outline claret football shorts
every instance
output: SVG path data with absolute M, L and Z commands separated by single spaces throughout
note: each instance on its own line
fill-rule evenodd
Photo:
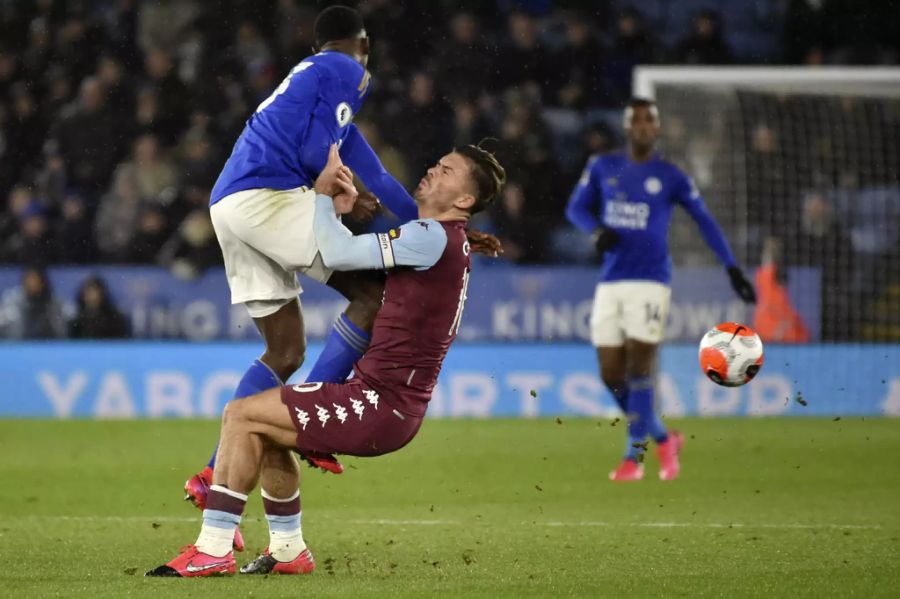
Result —
M 357 378 L 342 384 L 326 383 L 311 383 L 283 386 L 281 393 L 281 399 L 288 409 L 297 432 L 296 450 L 302 453 L 340 454 L 367 457 L 376 456 L 396 451 L 411 441 L 421 426 L 422 418 L 402 413 L 383 400 L 380 394 Z

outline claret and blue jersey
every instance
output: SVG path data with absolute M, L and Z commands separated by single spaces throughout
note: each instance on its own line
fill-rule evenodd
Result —
M 411 196 L 383 167 L 377 156 L 351 121 L 362 106 L 369 92 L 370 75 L 363 66 L 347 54 L 335 51 L 323 51 L 298 63 L 267 99 L 262 102 L 247 122 L 212 191 L 210 205 L 214 204 L 228 195 L 249 189 L 292 189 L 304 186 L 311 187 L 327 161 L 329 146 L 334 143 L 339 144 L 341 159 L 388 208 L 404 221 L 417 217 L 417 208 Z
M 699 226 L 702 236 L 725 266 L 734 266 L 736 261 L 720 228 L 706 208 L 702 198 L 690 179 L 675 166 L 655 155 L 645 162 L 634 162 L 624 153 L 598 157 L 588 164 L 567 205 L 566 214 L 569 220 L 581 230 L 591 232 L 601 226 L 613 229 L 618 235 L 618 241 L 604 256 L 601 281 L 646 280 L 669 284 L 671 277 L 671 260 L 668 247 L 668 230 L 674 205 L 681 205 Z

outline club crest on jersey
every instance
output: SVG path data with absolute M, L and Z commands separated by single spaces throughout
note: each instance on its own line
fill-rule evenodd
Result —
M 347 419 L 347 412 L 344 406 L 333 403 L 335 410 L 335 414 L 342 425 Z
M 644 185 L 645 191 L 650 194 L 655 195 L 659 193 L 662 189 L 662 183 L 658 178 L 654 177 L 650 177 L 645 180 Z
M 310 420 L 309 415 L 306 411 L 301 410 L 296 407 L 294 407 L 296 414 L 297 420 L 302 424 L 302 430 L 306 430 L 305 429 Z
M 371 405 L 373 405 L 376 410 L 378 409 L 379 396 L 378 393 L 373 390 L 364 390 L 363 392 L 366 398 Z
M 353 112 L 349 104 L 345 102 L 341 102 L 337 107 L 336 112 L 336 119 L 340 127 L 344 127 L 352 120 L 353 116 Z
M 353 410 L 357 415 L 360 421 L 362 418 L 365 407 L 365 404 L 360 400 L 354 398 L 350 398 L 350 400 Z
M 398 239 L 400 236 L 402 231 L 399 229 L 390 229 L 388 233 L 389 237 L 392 239 Z
M 327 408 L 322 407 L 317 404 L 315 404 L 317 411 L 317 416 L 320 421 L 323 428 L 325 427 L 325 425 L 330 418 L 330 413 Z
M 470 252 L 470 245 L 468 241 L 465 241 L 462 246 L 463 255 L 468 256 Z

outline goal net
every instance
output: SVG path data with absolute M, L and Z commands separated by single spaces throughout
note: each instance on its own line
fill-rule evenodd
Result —
M 638 67 L 634 80 L 634 94 L 656 99 L 661 115 L 663 155 L 692 175 L 710 209 L 725 230 L 739 260 L 751 270 L 761 265 L 779 264 L 778 273 L 787 273 L 788 283 L 771 275 L 773 268 L 763 269 L 759 276 L 776 285 L 763 287 L 765 309 L 799 314 L 816 341 L 900 341 L 900 68 L 728 68 Z M 706 265 L 714 260 L 683 213 L 674 220 L 669 239 L 676 266 Z M 776 293 L 779 289 L 788 290 L 788 307 Z

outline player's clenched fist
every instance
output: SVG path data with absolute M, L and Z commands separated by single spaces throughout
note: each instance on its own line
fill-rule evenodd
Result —
M 331 196 L 335 202 L 335 209 L 338 214 L 348 213 L 352 209 L 358 195 L 357 191 L 353 183 L 353 175 L 349 168 L 343 165 L 336 144 L 332 144 L 329 150 L 328 159 L 325 166 L 316 180 L 314 186 L 316 193 Z

